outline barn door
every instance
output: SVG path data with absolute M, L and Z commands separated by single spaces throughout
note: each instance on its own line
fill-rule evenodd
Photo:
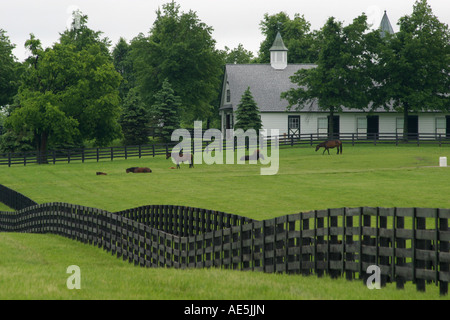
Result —
M 294 138 L 299 139 L 300 137 L 300 116 L 288 116 L 288 137 L 291 138 L 291 137 Z
M 379 133 L 379 116 L 377 115 L 373 115 L 375 116 L 367 116 L 367 133 L 368 139 L 372 139 L 376 138 Z
M 414 140 L 418 138 L 418 116 L 416 115 L 411 115 L 409 116 L 408 117 L 408 138 Z
M 330 130 L 328 130 L 329 134 L 328 132 L 329 139 L 339 139 L 340 129 L 340 117 L 338 116 L 333 116 L 332 120 L 330 116 L 328 116 L 328 128 L 330 128 L 330 121 L 333 121 L 333 132 L 330 132 Z

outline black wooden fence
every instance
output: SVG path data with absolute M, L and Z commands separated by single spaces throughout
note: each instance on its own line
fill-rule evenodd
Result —
M 21 210 L 31 206 L 37 205 L 37 203 L 29 198 L 18 192 L 5 186 L 0 184 L 0 202 L 6 204 L 7 206 L 16 210 Z
M 45 154 L 41 154 L 36 151 L 5 153 L 0 153 L 0 165 L 21 165 L 45 163 L 50 163 L 54 164 L 62 162 L 68 163 L 75 162 L 96 161 L 134 158 L 153 157 L 171 152 L 173 147 L 178 143 L 174 142 L 173 143 L 129 146 L 122 146 L 98 148 L 89 148 L 58 150 L 50 150 Z M 402 134 L 393 134 L 383 133 L 371 134 L 341 133 L 336 138 L 340 139 L 346 144 L 370 144 L 374 145 L 385 144 L 398 145 L 406 143 Z M 277 137 L 279 147 L 296 146 L 312 146 L 320 142 L 328 139 L 327 134 L 316 134 L 302 134 L 294 136 L 285 135 Z M 424 133 L 411 135 L 407 143 L 413 145 L 435 144 L 440 146 L 445 145 L 450 145 L 450 137 L 445 134 L 429 134 Z M 202 151 L 211 143 L 207 141 L 202 141 Z M 192 141 L 192 149 L 194 153 L 200 151 L 195 149 L 193 140 Z M 269 145 L 274 137 L 266 137 Z M 224 151 L 227 145 L 225 140 L 223 144 Z M 233 149 L 239 148 L 234 144 Z
M 413 281 L 419 290 L 424 291 L 427 283 L 433 282 L 439 286 L 442 296 L 448 293 L 450 254 L 450 232 L 448 228 L 450 209 L 410 208 L 374 208 L 370 207 L 318 210 L 283 216 L 269 220 L 259 221 L 231 214 L 209 210 L 179 206 L 151 205 L 113 213 L 98 209 L 63 203 L 51 203 L 31 206 L 23 208 L 29 199 L 17 193 L 18 200 L 14 202 L 3 188 L 0 194 L 0 201 L 16 205 L 21 209 L 15 212 L 0 212 L 0 232 L 18 232 L 51 233 L 98 246 L 134 264 L 146 267 L 203 268 L 209 267 L 295 274 L 329 274 L 332 278 L 343 276 L 350 280 L 357 278 L 365 280 L 367 268 L 372 265 L 379 266 L 381 273 L 381 284 L 396 282 L 398 288 L 403 288 L 404 282 Z

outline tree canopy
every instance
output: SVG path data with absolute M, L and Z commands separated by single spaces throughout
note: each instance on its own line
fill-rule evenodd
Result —
M 412 14 L 402 17 L 399 21 L 400 31 L 393 35 L 386 35 L 381 44 L 377 64 L 377 72 L 375 77 L 378 85 L 376 89 L 378 93 L 376 103 L 403 113 L 404 117 L 404 138 L 408 139 L 408 113 L 428 110 L 437 111 L 450 111 L 450 35 L 448 25 L 441 23 L 433 13 L 426 0 L 418 0 L 414 5 Z
M 39 150 L 45 155 L 48 144 L 48 139 L 56 145 L 79 144 L 86 140 L 92 140 L 99 145 L 105 145 L 120 136 L 120 127 L 118 123 L 118 118 L 120 114 L 118 89 L 121 79 L 120 75 L 115 70 L 109 55 L 105 53 L 103 45 L 95 39 L 81 43 L 81 38 L 75 37 L 70 41 L 63 35 L 60 42 L 44 50 L 41 46 L 40 41 L 32 35 L 26 44 L 31 54 L 25 63 L 27 67 L 18 94 L 19 105 L 7 119 L 6 124 L 15 131 L 28 130 L 33 132 Z M 82 28 L 86 28 L 82 21 Z
M 321 109 L 329 112 L 331 120 L 335 112 L 342 111 L 342 107 L 361 109 L 367 107 L 370 101 L 370 91 L 373 85 L 372 79 L 366 67 L 370 62 L 371 57 L 367 50 L 365 38 L 368 30 L 367 17 L 363 14 L 353 20 L 352 24 L 345 27 L 333 17 L 329 18 L 321 30 L 319 47 L 320 51 L 317 63 L 317 67 L 308 69 L 300 69 L 290 80 L 299 86 L 282 93 L 281 97 L 287 100 L 289 104 L 289 109 L 294 108 L 299 110 L 316 101 Z M 333 134 L 333 121 L 329 121 L 328 132 Z
M 258 63 L 270 63 L 270 50 L 278 31 L 281 33 L 284 43 L 289 50 L 288 63 L 315 63 L 318 57 L 317 34 L 318 33 L 310 30 L 311 24 L 307 21 L 303 15 L 295 14 L 292 20 L 285 12 L 281 12 L 273 15 L 266 14 L 260 24 L 261 30 L 265 38 L 260 46 L 259 55 L 257 59 Z
M 148 36 L 141 35 L 133 40 L 132 46 L 133 50 L 132 54 L 136 73 L 136 83 L 139 88 L 144 101 L 147 105 L 152 106 L 155 100 L 155 93 L 160 90 L 165 79 L 169 81 L 174 91 L 181 99 L 183 107 L 181 111 L 182 117 L 187 124 L 196 119 L 205 119 L 211 116 L 213 111 L 212 103 L 217 97 L 221 81 L 222 67 L 223 63 L 220 52 L 215 48 L 215 41 L 212 37 L 212 28 L 201 22 L 194 11 L 180 12 L 180 6 L 173 2 L 164 5 L 156 11 L 157 17 Z
M 16 60 L 12 52 L 15 47 L 10 41 L 5 30 L 0 29 L 0 107 L 12 103 L 14 97 L 17 92 L 19 84 L 19 71 L 20 64 Z

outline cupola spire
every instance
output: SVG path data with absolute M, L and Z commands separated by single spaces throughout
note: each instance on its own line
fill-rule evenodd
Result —
M 272 46 L 270 49 L 270 61 L 271 65 L 274 69 L 281 70 L 285 69 L 287 66 L 287 52 L 288 50 L 286 46 L 285 46 L 278 28 L 277 34 L 274 41 Z
M 392 34 L 394 34 L 394 32 L 388 17 L 385 9 L 380 25 L 381 36 L 384 37 L 387 33 Z

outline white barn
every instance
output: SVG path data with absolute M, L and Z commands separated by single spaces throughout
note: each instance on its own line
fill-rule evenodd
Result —
M 305 107 L 300 111 L 287 111 L 288 102 L 280 98 L 281 93 L 297 86 L 290 81 L 290 77 L 300 69 L 314 68 L 315 64 L 287 64 L 287 57 L 288 51 L 284 44 L 280 34 L 278 33 L 271 49 L 271 64 L 226 64 L 220 106 L 222 132 L 226 132 L 226 129 L 233 129 L 235 121 L 235 112 L 245 90 L 249 87 L 259 109 L 264 129 L 278 129 L 281 136 L 298 137 L 302 134 L 327 134 L 329 117 L 328 112 L 322 110 L 314 103 Z M 380 108 L 372 112 L 344 108 L 342 112 L 334 114 L 334 133 L 337 137 L 342 134 L 353 134 L 359 139 L 371 138 L 377 133 L 380 137 L 384 134 L 397 134 L 401 136 L 403 132 L 403 113 L 388 111 Z M 408 121 L 408 133 L 413 134 L 432 134 L 450 137 L 450 114 L 445 114 L 441 112 L 424 112 L 410 115 Z M 382 32 L 393 32 L 385 12 L 381 25 Z

